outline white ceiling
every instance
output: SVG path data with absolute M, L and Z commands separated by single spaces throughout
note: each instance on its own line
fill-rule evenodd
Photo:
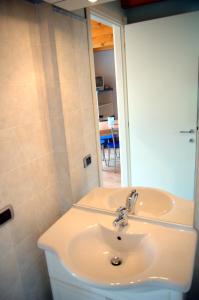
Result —
M 98 0 L 97 2 L 93 3 L 92 3 L 87 0 L 60 0 L 62 1 L 54 0 L 46 0 L 44 1 L 55 5 L 56 6 L 60 7 L 69 11 L 80 9 L 86 7 L 93 5 L 101 4 L 106 2 L 110 2 L 114 0 Z

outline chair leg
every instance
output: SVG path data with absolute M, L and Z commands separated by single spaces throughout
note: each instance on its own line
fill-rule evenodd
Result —
M 101 149 L 102 157 L 102 161 L 104 161 L 104 147 L 105 146 L 101 145 Z
M 103 145 L 103 155 L 105 164 L 107 167 L 107 163 L 105 153 L 105 149 Z
M 102 161 L 106 162 L 105 163 L 106 166 L 107 164 L 105 154 L 105 150 L 104 145 L 101 145 L 102 157 Z
M 110 158 L 110 148 L 108 146 L 108 160 L 107 165 L 109 168 Z
M 114 170 L 116 173 L 116 160 L 117 156 L 116 158 L 117 155 L 116 148 L 114 148 Z
M 103 160 L 105 160 L 104 145 L 102 145 L 102 150 Z

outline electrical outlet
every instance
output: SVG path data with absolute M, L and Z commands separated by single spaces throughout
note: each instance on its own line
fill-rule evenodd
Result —
M 83 158 L 84 169 L 85 168 L 86 168 L 92 163 L 91 154 L 89 154 Z
M 10 205 L 7 206 L 0 210 L 0 226 L 4 224 L 5 223 L 6 223 L 14 218 L 14 214 L 13 207 Z

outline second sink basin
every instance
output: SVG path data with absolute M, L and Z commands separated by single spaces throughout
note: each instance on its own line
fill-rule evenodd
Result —
M 139 187 L 135 187 L 135 188 L 138 193 L 138 199 L 135 206 L 135 214 L 139 216 L 154 217 L 159 217 L 167 213 L 172 209 L 175 202 L 174 197 L 170 194 L 161 190 L 156 189 L 152 188 Z M 113 210 L 117 209 L 118 205 L 125 206 L 125 202 L 128 195 L 127 191 L 120 189 L 120 190 L 112 193 L 107 200 L 107 204 L 109 207 L 109 209 Z
M 136 216 L 154 220 L 157 220 L 186 225 L 193 226 L 194 205 L 193 201 L 189 201 L 175 196 L 168 192 L 159 189 L 147 187 L 140 187 L 106 188 L 99 187 L 95 188 L 79 201 L 76 205 L 82 207 L 96 208 L 102 210 L 106 210 L 114 212 L 121 206 L 125 206 L 127 198 L 135 188 L 138 193 L 138 197 L 135 208 L 134 212 Z
M 131 191 L 135 189 L 138 193 L 138 198 L 136 202 L 135 209 L 134 211 L 135 215 L 140 216 L 152 218 L 160 218 L 169 213 L 170 213 L 175 206 L 176 202 L 176 197 L 169 193 L 162 190 L 146 187 L 128 187 L 126 188 L 96 188 L 83 198 L 79 201 L 78 205 L 88 206 L 111 211 L 115 212 L 120 206 L 125 206 L 127 197 L 130 195 Z

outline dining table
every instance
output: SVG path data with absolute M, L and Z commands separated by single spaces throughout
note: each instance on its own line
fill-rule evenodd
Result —
M 118 120 L 115 120 L 114 123 L 114 125 L 109 126 L 108 123 L 108 121 L 103 121 L 99 122 L 99 128 L 100 136 L 104 136 L 109 135 L 113 132 L 111 132 L 111 128 L 112 128 L 116 130 L 119 130 L 119 127 Z

